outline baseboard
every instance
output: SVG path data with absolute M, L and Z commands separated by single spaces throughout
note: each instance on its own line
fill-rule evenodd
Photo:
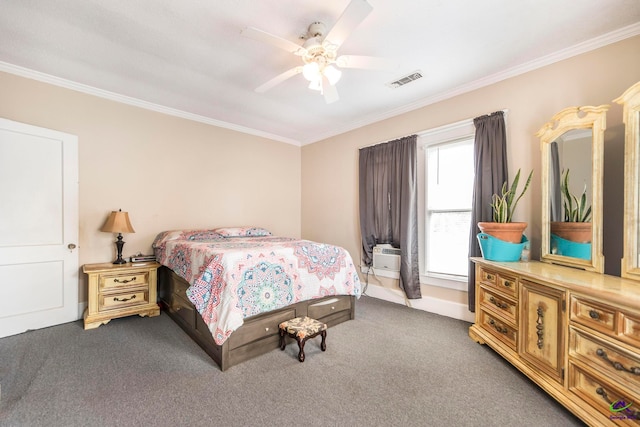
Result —
M 467 305 L 427 296 L 424 296 L 420 299 L 407 300 L 401 290 L 391 289 L 369 283 L 366 289 L 366 295 L 372 297 L 408 306 L 412 308 L 421 310 L 445 316 L 472 323 L 476 320 L 474 313 L 469 312 Z

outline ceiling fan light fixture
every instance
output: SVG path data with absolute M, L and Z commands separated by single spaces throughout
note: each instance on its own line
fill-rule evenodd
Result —
M 308 88 L 312 90 L 319 91 L 321 92 L 322 90 L 322 81 L 319 77 L 318 79 L 310 81 Z
M 312 82 L 321 78 L 321 76 L 319 66 L 317 62 L 312 62 L 305 64 L 302 71 L 303 75 L 308 81 Z
M 327 79 L 331 85 L 335 85 L 340 79 L 343 72 L 339 70 L 331 65 L 328 66 L 326 66 L 322 72 Z

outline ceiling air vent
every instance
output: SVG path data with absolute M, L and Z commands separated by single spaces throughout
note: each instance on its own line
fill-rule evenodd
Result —
M 394 81 L 387 83 L 387 87 L 388 86 L 392 88 L 397 88 L 412 82 L 423 77 L 423 75 L 422 71 L 418 70 L 409 74 Z

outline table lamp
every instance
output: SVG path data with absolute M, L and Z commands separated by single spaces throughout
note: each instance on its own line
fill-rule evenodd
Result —
M 117 241 L 115 242 L 117 249 L 117 258 L 112 264 L 123 264 L 127 262 L 122 257 L 122 250 L 125 242 L 123 240 L 122 233 L 134 233 L 135 231 L 130 222 L 127 212 L 122 212 L 121 209 L 118 211 L 112 211 L 105 223 L 100 230 L 104 232 L 118 233 Z

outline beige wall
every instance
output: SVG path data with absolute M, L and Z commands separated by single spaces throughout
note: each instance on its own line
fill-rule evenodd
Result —
M 622 108 L 611 101 L 640 79 L 640 37 L 635 37 L 432 105 L 334 137 L 302 148 L 302 236 L 343 246 L 358 260 L 360 252 L 357 169 L 358 149 L 373 143 L 382 142 L 507 108 L 507 129 L 509 169 L 511 177 L 519 167 L 524 170 L 535 169 L 532 187 L 520 203 L 514 219 L 529 222 L 527 234 L 532 241 L 534 258 L 539 258 L 540 236 L 540 147 L 535 132 L 561 109 L 571 106 L 612 104 L 607 117 L 608 128 L 605 134 L 605 219 L 609 219 L 605 225 L 605 254 L 610 271 L 619 268 L 622 245 L 622 158 L 621 153 L 623 141 Z M 466 293 L 442 288 L 423 287 L 423 296 L 466 304 Z M 384 286 L 398 287 L 395 281 Z M 412 90 L 410 85 L 399 90 Z
M 540 170 L 539 145 L 533 134 L 560 109 L 574 105 L 596 105 L 608 103 L 640 78 L 640 36 L 390 119 L 373 124 L 302 148 L 146 110 L 5 73 L 0 73 L 0 117 L 77 135 L 79 143 L 79 215 L 80 221 L 79 256 L 81 264 L 110 261 L 115 257 L 114 236 L 98 231 L 109 212 L 120 208 L 129 212 L 137 233 L 125 236 L 124 256 L 140 251 L 148 253 L 155 234 L 167 229 L 249 224 L 263 226 L 278 234 L 312 239 L 344 246 L 358 261 L 360 244 L 358 217 L 357 154 L 359 148 L 502 109 L 508 109 L 509 170 L 513 172 L 518 168 Z M 608 265 L 619 266 L 621 243 L 622 165 L 621 147 L 624 130 L 619 105 L 611 105 L 605 139 L 605 218 L 617 218 L 605 225 L 605 253 Z M 540 220 L 539 203 L 539 174 L 532 188 L 521 202 L 515 219 L 530 222 L 527 232 L 535 248 L 539 246 Z M 466 293 L 426 286 L 422 295 L 466 304 Z M 80 276 L 80 300 L 86 300 L 84 278 Z
M 115 236 L 98 231 L 110 211 L 120 209 L 128 211 L 136 233 L 125 235 L 124 256 L 139 252 L 150 253 L 153 239 L 159 231 L 180 228 L 204 228 L 228 225 L 254 225 L 266 227 L 276 234 L 299 237 L 301 228 L 301 155 L 299 147 L 224 129 L 123 104 L 5 73 L 0 73 L 0 117 L 76 135 L 79 149 L 79 264 L 112 261 L 115 257 Z M 80 301 L 86 300 L 85 279 L 80 275 Z

